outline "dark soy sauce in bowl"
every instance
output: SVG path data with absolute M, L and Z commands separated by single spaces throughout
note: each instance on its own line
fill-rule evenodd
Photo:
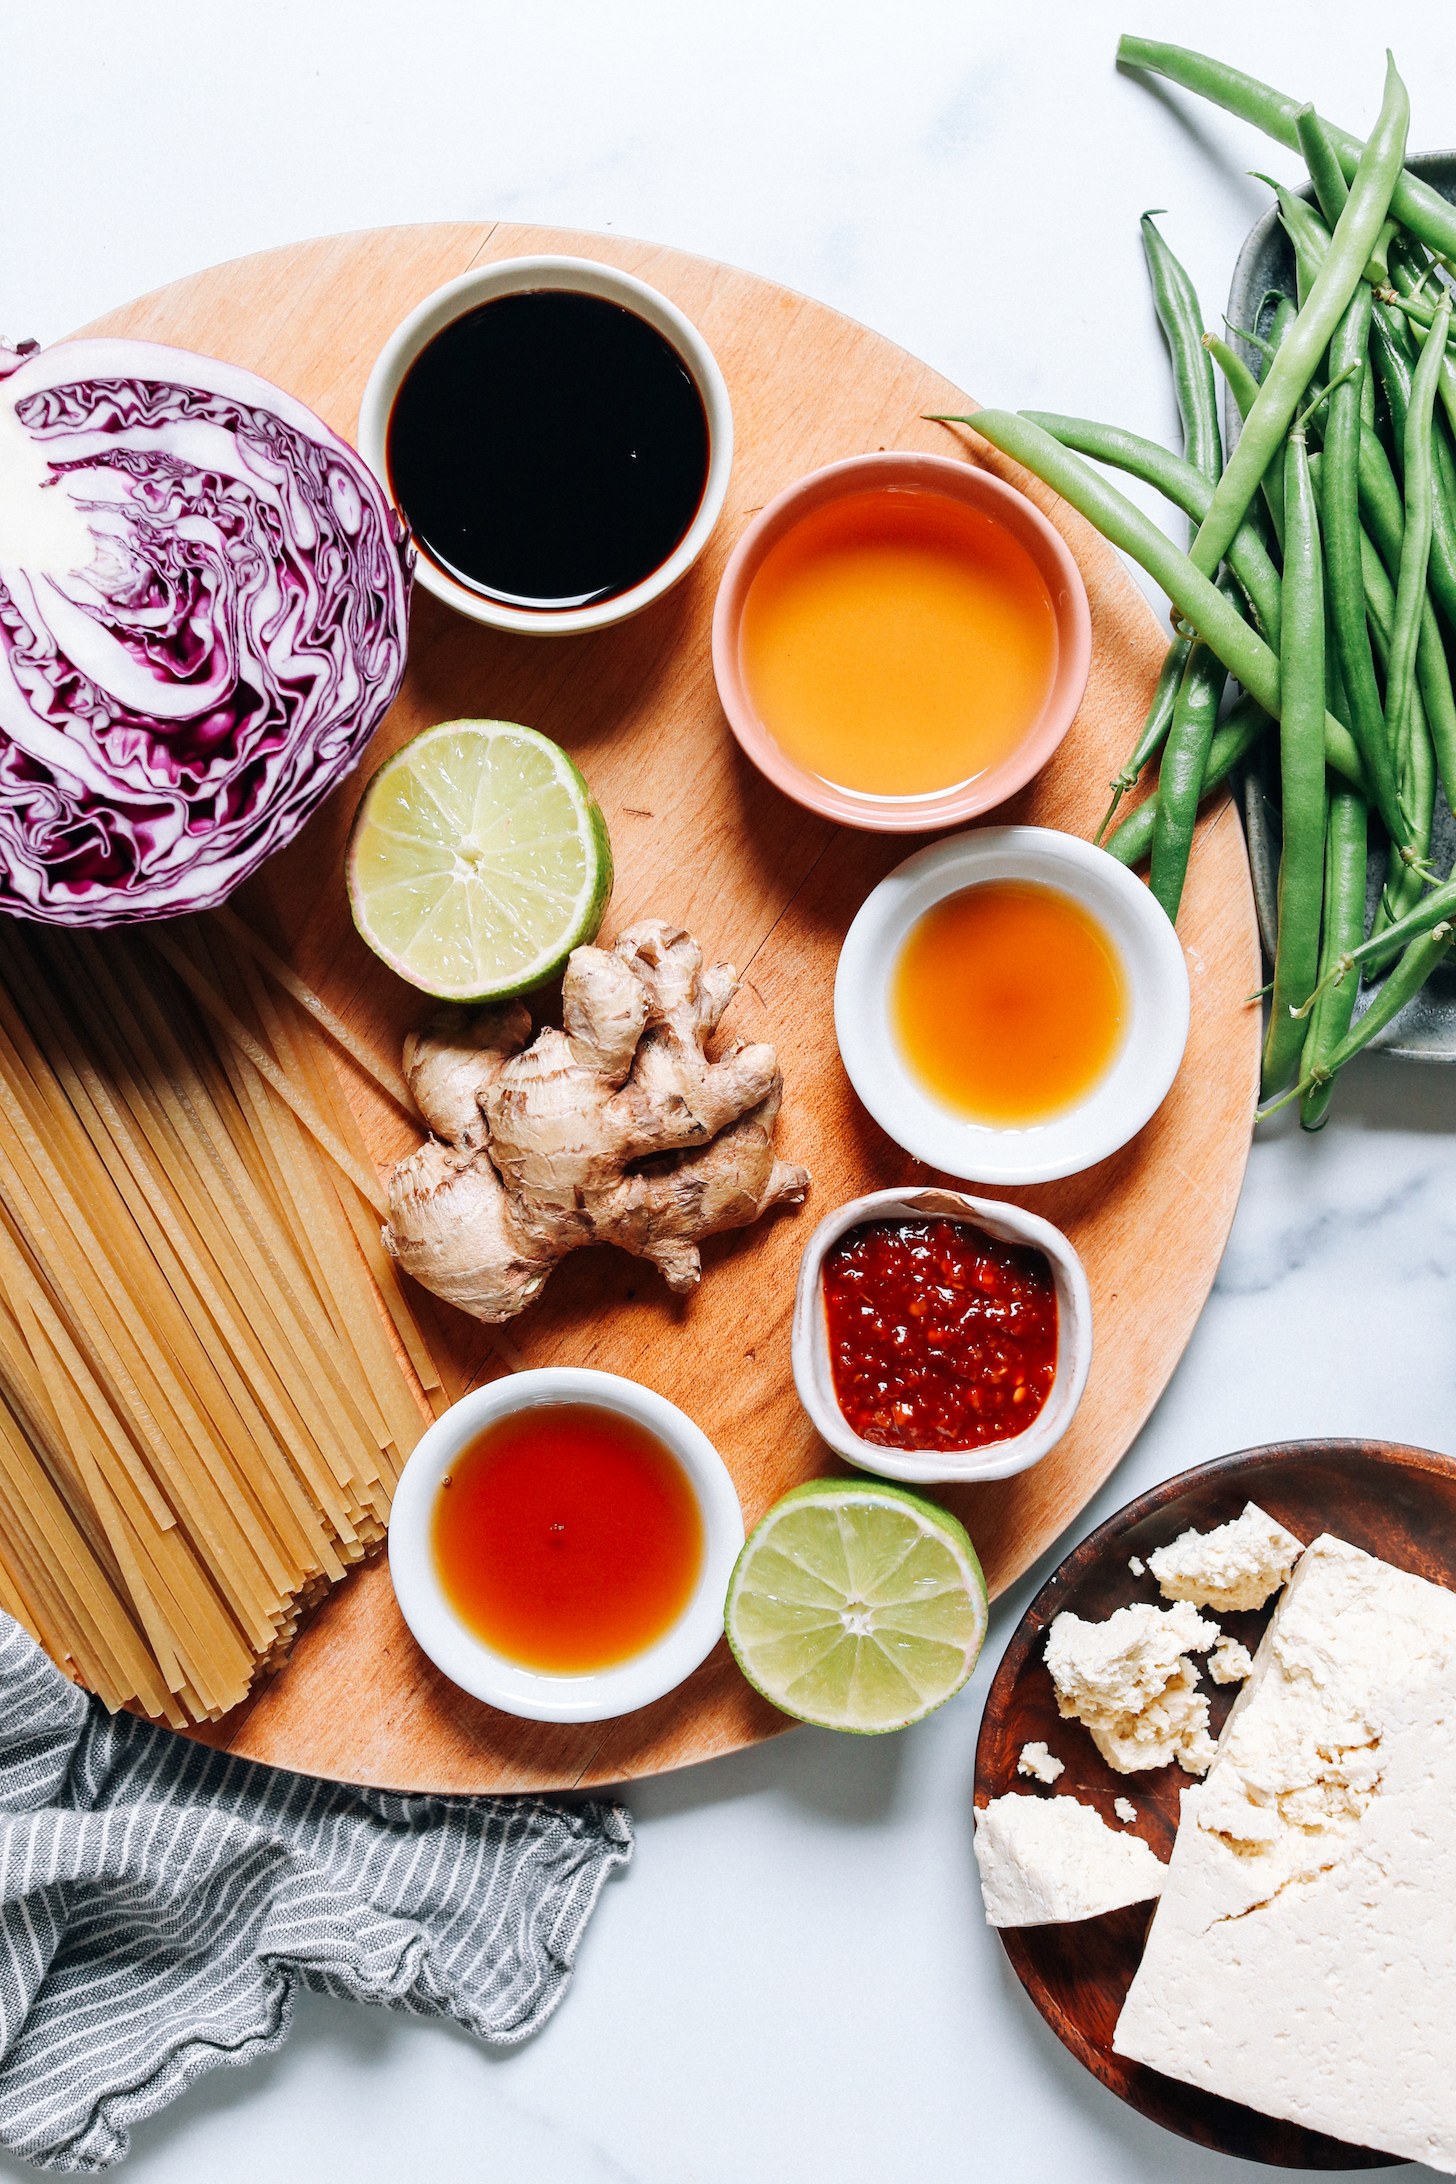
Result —
M 417 356 L 398 388 L 387 427 L 389 485 L 423 553 L 464 587 L 509 606 L 546 612 L 581 608 L 628 593 L 667 562 L 690 529 L 704 495 L 709 461 L 709 425 L 698 387 L 674 346 L 643 318 L 621 305 L 584 292 L 544 289 L 494 298 L 444 327 Z

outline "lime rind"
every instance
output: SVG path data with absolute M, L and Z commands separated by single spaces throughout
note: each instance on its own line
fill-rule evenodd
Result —
M 585 780 L 567 755 L 537 731 L 508 721 L 453 721 L 425 731 L 388 759 L 367 784 L 356 814 L 347 857 L 348 892 L 354 920 L 363 937 L 398 974 L 433 996 L 463 1002 L 500 1001 L 525 993 L 560 974 L 572 949 L 596 937 L 610 897 L 613 865 L 605 822 Z
M 782 1710 L 805 1722 L 867 1735 L 906 1727 L 944 1703 L 969 1679 L 984 1638 L 988 1611 L 984 1579 L 970 1539 L 954 1517 L 918 1496 L 881 1481 L 814 1480 L 791 1492 L 766 1515 L 745 1545 L 729 1585 L 724 1624 L 733 1653 L 749 1682 Z

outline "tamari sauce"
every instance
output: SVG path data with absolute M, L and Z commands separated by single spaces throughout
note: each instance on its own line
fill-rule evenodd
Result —
M 550 612 L 582 607 L 627 593 L 667 562 L 693 523 L 705 489 L 709 454 L 708 420 L 695 383 L 674 347 L 643 318 L 610 300 L 573 291 L 545 289 L 496 298 L 450 323 L 421 351 L 399 387 L 387 430 L 387 464 L 391 489 L 423 552 L 457 582 L 504 605 Z

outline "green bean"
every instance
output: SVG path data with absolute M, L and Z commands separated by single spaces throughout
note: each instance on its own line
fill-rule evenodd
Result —
M 1388 312 L 1377 300 L 1372 311 L 1371 348 L 1387 396 L 1395 441 L 1403 456 L 1405 426 L 1414 383 L 1409 361 L 1392 338 Z M 1427 579 L 1431 592 L 1450 625 L 1456 629 L 1456 479 L 1449 497 L 1444 489 L 1433 502 L 1433 525 Z M 1400 491 L 1387 457 L 1377 438 L 1368 453 L 1362 439 L 1361 472 L 1362 507 L 1365 499 L 1367 467 L 1372 485 L 1390 504 L 1384 481 L 1387 473 L 1398 503 Z M 1437 437 L 1438 462 L 1445 450 L 1443 438 Z
M 1335 958 L 1329 970 L 1321 973 L 1321 981 L 1306 1008 L 1311 1009 L 1330 987 L 1339 986 L 1360 969 L 1377 970 L 1417 939 L 1442 923 L 1456 921 L 1456 876 L 1433 887 L 1414 909 L 1380 935 L 1374 935 Z M 1124 824 L 1124 829 L 1143 814 L 1144 804 Z
M 1392 752 L 1398 751 L 1407 732 L 1406 713 L 1414 686 L 1415 663 L 1433 527 L 1435 492 L 1432 428 L 1435 394 L 1450 315 L 1449 303 L 1444 306 L 1433 337 L 1417 368 L 1403 438 L 1405 483 L 1405 522 L 1387 681 L 1385 717 L 1388 744 Z
M 1213 502 L 1190 552 L 1194 566 L 1207 576 L 1214 574 L 1240 523 L 1351 298 L 1388 211 L 1391 193 L 1403 163 L 1409 112 L 1408 96 L 1392 61 L 1388 61 L 1385 94 L 1378 122 L 1357 167 L 1349 196 L 1308 299 L 1279 348 L 1261 384 L 1260 393 L 1216 489 Z
M 1361 754 L 1375 804 L 1392 836 L 1400 836 L 1395 770 L 1377 684 L 1366 621 L 1365 588 L 1361 564 L 1359 508 L 1360 389 L 1348 379 L 1333 391 L 1325 424 L 1325 454 L 1320 475 L 1320 511 L 1334 648 L 1349 708 L 1351 729 Z M 1331 343 L 1330 364 L 1332 379 L 1357 361 L 1364 371 L 1371 310 L 1370 290 L 1362 284 L 1356 291 Z
M 1434 450 L 1437 467 L 1438 491 L 1451 520 L 1449 528 L 1456 533 L 1456 473 L 1444 433 L 1437 431 L 1434 436 Z M 1451 330 L 1448 322 L 1447 348 L 1441 359 L 1438 391 L 1449 426 L 1456 431 L 1456 362 L 1449 353 Z M 1423 352 L 1429 333 L 1429 326 L 1413 319 L 1410 330 L 1417 350 Z
M 1190 855 L 1196 817 L 1226 679 L 1226 670 L 1208 645 L 1194 645 L 1184 672 L 1160 768 L 1155 823 L 1151 850 L 1150 891 L 1172 923 L 1176 923 Z
M 1456 787 L 1456 702 L 1449 666 L 1429 599 L 1424 603 L 1417 657 L 1418 700 L 1412 704 L 1412 719 L 1432 745 L 1432 754 L 1450 801 L 1451 788 Z M 1387 670 L 1395 613 L 1395 590 L 1375 548 L 1362 528 L 1360 543 L 1369 632 L 1383 673 Z M 1430 813 L 1422 820 L 1419 808 L 1410 827 L 1410 846 L 1423 857 L 1429 845 Z M 1430 784 L 1430 802 L 1434 805 L 1434 778 Z M 1424 809 L 1424 789 L 1419 804 Z
M 1329 249 L 1330 231 L 1338 216 L 1321 218 L 1301 195 L 1286 189 L 1271 178 L 1254 171 L 1257 177 L 1275 190 L 1280 202 L 1281 215 L 1295 250 L 1297 278 L 1301 300 Z M 1402 231 L 1388 218 L 1362 274 L 1365 285 L 1383 286 L 1391 280 L 1390 247 Z M 1341 211 L 1348 195 L 1342 174 L 1338 182 L 1343 195 L 1339 201 Z M 1313 116 L 1313 108 L 1304 110 Z
M 1401 781 L 1402 804 L 1411 818 L 1412 846 L 1424 867 L 1429 853 L 1434 814 L 1436 762 L 1425 711 L 1414 691 L 1409 711 Z M 1381 904 L 1387 922 L 1395 922 L 1417 904 L 1426 888 L 1421 869 L 1407 862 L 1387 875 Z
M 1184 458 L 1214 486 L 1224 466 L 1217 420 L 1216 390 L 1211 360 L 1203 346 L 1203 316 L 1192 280 L 1156 228 L 1153 213 L 1142 215 L 1141 229 L 1156 311 L 1169 346 L 1176 397 L 1184 434 Z
M 1374 630 L 1381 627 L 1373 604 L 1377 586 L 1383 586 L 1388 603 L 1383 616 L 1382 658 L 1388 656 L 1389 635 L 1394 619 L 1393 578 L 1398 577 L 1404 530 L 1404 516 L 1399 491 L 1379 443 L 1366 434 L 1361 445 L 1360 508 L 1375 545 L 1362 529 L 1362 558 L 1366 595 Z M 1429 596 L 1423 604 L 1416 662 L 1417 678 L 1448 804 L 1456 811 L 1456 702 L 1445 647 Z M 1435 561 L 1428 570 L 1428 581 L 1434 591 Z
M 1270 460 L 1263 475 L 1262 486 L 1265 500 L 1281 552 L 1284 541 L 1284 454 L 1282 440 Z M 1270 367 L 1296 318 L 1296 307 L 1288 297 L 1280 296 L 1273 313 L 1263 378 L 1267 379 Z
M 1253 169 L 1256 179 L 1263 181 L 1276 193 L 1282 222 L 1294 251 L 1298 302 L 1302 309 L 1328 253 L 1331 239 L 1329 230 L 1307 201 L 1272 178 Z
M 984 409 L 966 420 L 977 433 L 1050 485 L 1110 541 L 1132 556 L 1163 588 L 1198 635 L 1213 648 L 1228 669 L 1267 712 L 1277 718 L 1280 710 L 1280 660 L 1183 552 L 1112 485 L 1026 418 L 1003 410 Z M 1330 763 L 1364 793 L 1366 787 L 1363 768 L 1351 734 L 1333 716 L 1325 715 L 1325 751 Z
M 1329 133 L 1312 105 L 1308 103 L 1299 109 L 1294 118 L 1298 141 L 1325 221 L 1332 227 L 1336 223 L 1348 197 L 1348 187 Z
M 1404 294 L 1396 287 L 1387 284 L 1375 290 L 1376 298 L 1389 308 L 1398 312 L 1415 327 L 1429 328 L 1435 319 L 1437 306 L 1414 294 Z M 1456 327 L 1452 336 L 1456 339 Z
M 1269 725 L 1269 716 L 1247 695 L 1241 697 L 1215 732 L 1204 773 L 1200 801 L 1206 800 L 1262 736 Z M 1109 853 L 1130 868 L 1150 854 L 1156 822 L 1159 797 L 1156 790 L 1124 819 L 1105 846 Z
M 1331 793 L 1326 842 L 1324 892 L 1324 929 L 1321 943 L 1320 976 L 1322 985 L 1340 959 L 1363 941 L 1366 897 L 1367 813 L 1364 801 L 1356 792 L 1338 786 Z M 1313 1009 L 1302 1057 L 1304 1074 L 1310 1077 L 1348 1032 L 1359 988 L 1359 979 L 1350 977 L 1322 992 Z M 1330 1083 L 1311 1083 L 1301 1099 L 1301 1125 L 1308 1131 L 1318 1130 L 1326 1122 L 1331 1096 Z
M 1295 1089 L 1302 1096 L 1308 1088 L 1327 1083 L 1391 1021 L 1417 994 L 1451 948 L 1456 932 L 1444 921 L 1411 943 L 1376 995 L 1369 1008 L 1332 1051 L 1315 1064 Z
M 1119 773 L 1109 783 L 1113 795 L 1094 836 L 1094 844 L 1100 844 L 1115 815 L 1124 794 L 1135 785 L 1142 771 L 1164 744 L 1173 719 L 1174 709 L 1185 666 L 1192 647 L 1192 640 L 1178 635 L 1168 648 L 1142 729 Z
M 1190 464 L 1154 442 L 1120 428 L 1053 413 L 1026 411 L 1020 413 L 1061 445 L 1134 476 L 1156 488 L 1189 516 L 1200 521 L 1212 500 L 1213 486 Z M 1280 577 L 1256 531 L 1246 521 L 1230 546 L 1228 565 L 1248 599 L 1266 642 L 1276 649 L 1279 643 Z
M 1301 103 L 1252 77 L 1190 49 L 1126 34 L 1118 45 L 1119 64 L 1158 74 L 1249 122 L 1294 152 L 1300 149 L 1298 118 Z M 1391 194 L 1391 215 L 1431 248 L 1442 253 L 1456 253 L 1456 208 L 1414 175 L 1401 172 Z M 1328 123 L 1324 124 L 1346 178 L 1353 178 L 1365 146 L 1351 134 Z
M 1262 1091 L 1266 1097 L 1281 1090 L 1295 1070 L 1307 1035 L 1305 1023 L 1296 1014 L 1318 985 L 1326 812 L 1324 737 L 1325 703 L 1325 617 L 1323 567 L 1318 523 L 1303 428 L 1297 424 L 1288 439 L 1285 473 L 1286 550 L 1283 583 L 1283 622 L 1280 658 L 1280 764 L 1283 843 L 1278 886 L 1278 927 L 1271 1012 L 1263 1056 Z
M 1259 384 L 1254 374 L 1227 342 L 1211 334 L 1205 336 L 1205 345 L 1222 370 L 1242 419 L 1247 417 L 1257 397 Z M 1282 499 L 1276 505 L 1270 494 L 1270 474 L 1266 473 L 1263 489 L 1267 518 L 1266 532 L 1271 533 L 1282 552 Z M 1265 346 L 1257 337 L 1245 334 L 1240 337 L 1261 348 Z
M 1257 396 L 1258 382 L 1253 373 L 1227 342 L 1212 334 L 1205 334 L 1204 345 L 1223 371 L 1242 418 L 1247 416 Z
M 1388 252 L 1391 244 L 1399 231 L 1397 222 L 1388 218 L 1383 227 L 1366 269 L 1366 279 L 1379 285 L 1389 280 Z

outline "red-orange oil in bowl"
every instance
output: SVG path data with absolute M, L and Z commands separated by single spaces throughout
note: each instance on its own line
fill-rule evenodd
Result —
M 687 1476 L 671 1449 L 638 1422 L 604 1405 L 563 1403 L 536 1405 L 491 1423 L 453 1462 L 436 1498 L 432 1540 L 436 1568 L 444 1593 L 461 1621 L 498 1654 L 542 1673 L 585 1674 L 615 1665 L 646 1650 L 676 1622 L 692 1596 L 703 1563 L 704 1539 L 700 1508 Z
M 934 1099 L 965 1119 L 1014 1129 L 1045 1122 L 1083 1099 L 1107 1073 L 1121 1048 L 1130 1015 L 1126 975 L 1112 940 L 1075 899 L 1053 887 L 1021 881 L 984 881 L 951 895 L 924 914 L 907 935 L 892 973 L 889 1008 L 895 1041 L 908 1070 Z
M 996 1240 L 973 1225 L 944 1219 L 893 1219 L 860 1224 L 840 1238 L 823 1262 L 822 1287 L 834 1392 L 851 1430 L 873 1445 L 920 1450 L 961 1450 L 1011 1438 L 1026 1430 L 1041 1412 L 1056 1376 L 1058 1309 L 1052 1268 L 1041 1251 Z

